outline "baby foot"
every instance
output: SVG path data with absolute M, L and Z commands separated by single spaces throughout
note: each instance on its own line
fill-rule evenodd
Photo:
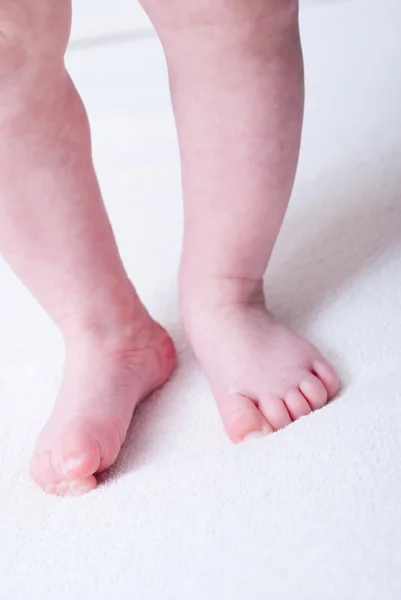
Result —
M 261 286 L 257 293 L 248 293 L 250 281 L 230 282 L 215 294 L 210 294 L 210 285 L 194 286 L 189 294 L 183 294 L 184 317 L 190 340 L 208 378 L 226 430 L 231 440 L 238 443 L 249 435 L 267 434 L 285 427 L 295 420 L 323 407 L 338 392 L 339 384 L 336 374 L 317 349 L 277 321 L 266 309 Z M 197 299 L 188 301 L 188 296 Z M 233 294 L 233 285 L 237 286 Z
M 97 486 L 95 474 L 107 469 L 115 462 L 125 438 L 134 411 L 139 402 L 167 380 L 174 366 L 175 352 L 172 341 L 163 329 L 145 313 L 137 324 L 135 335 L 122 339 L 117 335 L 112 342 L 84 339 L 68 347 L 62 386 L 52 414 L 38 440 L 31 464 L 31 476 L 47 492 L 62 495 L 80 495 L 92 490 Z

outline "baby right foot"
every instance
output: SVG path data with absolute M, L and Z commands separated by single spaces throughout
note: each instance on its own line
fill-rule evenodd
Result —
M 108 468 L 115 462 L 125 438 L 134 411 L 139 402 L 167 380 L 175 364 L 175 351 L 172 341 L 165 331 L 143 310 L 136 322 L 129 325 L 131 332 L 128 336 L 118 329 L 104 339 L 94 339 L 82 332 L 82 336 L 67 347 L 67 356 L 61 389 L 52 414 L 38 440 L 31 464 L 31 476 L 45 491 L 59 495 L 80 495 L 92 490 L 97 486 L 96 474 Z

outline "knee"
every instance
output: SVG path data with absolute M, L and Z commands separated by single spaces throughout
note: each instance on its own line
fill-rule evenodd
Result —
M 185 0 L 141 0 L 144 7 L 157 29 L 169 29 L 173 30 L 231 26 L 244 28 L 249 23 L 259 23 L 272 31 L 298 20 L 298 0 L 193 0 L 189 2 Z
M 6 91 L 4 87 L 22 78 L 28 79 L 62 61 L 68 41 L 70 26 L 70 0 L 59 0 L 55 2 L 51 0 L 20 0 L 15 3 L 11 2 L 5 7 L 0 2 L 0 91 Z

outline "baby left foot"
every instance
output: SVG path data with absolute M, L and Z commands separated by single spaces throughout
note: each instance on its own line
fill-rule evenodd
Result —
M 248 282 L 216 282 L 211 287 L 221 286 L 217 293 L 210 293 L 210 285 L 193 286 L 189 295 L 196 300 L 184 301 L 184 315 L 190 340 L 209 380 L 226 430 L 231 440 L 235 442 L 243 441 L 250 434 L 267 434 L 285 427 L 297 419 L 323 407 L 338 391 L 339 383 L 335 372 L 316 348 L 277 321 L 266 309 L 262 291 L 250 294 L 245 290 L 254 284 Z

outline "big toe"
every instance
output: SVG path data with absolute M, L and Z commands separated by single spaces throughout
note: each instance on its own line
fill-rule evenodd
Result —
M 91 429 L 84 424 L 77 426 L 72 422 L 63 432 L 53 453 L 53 460 L 56 472 L 60 481 L 65 481 L 84 480 L 96 473 L 99 467 L 101 458 L 99 445 Z
M 72 421 L 64 430 L 58 443 L 56 462 L 58 466 L 59 474 L 67 480 L 84 479 L 111 466 L 115 462 L 121 447 L 122 441 L 116 427 L 108 419 L 98 418 L 78 418 Z
M 31 475 L 35 482 L 45 491 L 49 493 L 61 496 L 73 495 L 76 496 L 84 494 L 96 488 L 97 484 L 96 478 L 92 475 L 85 478 L 79 478 L 71 480 L 65 480 L 60 477 L 54 465 L 54 454 L 50 451 L 36 451 L 33 456 L 31 463 Z
M 81 495 L 94 489 L 97 485 L 95 474 L 111 466 L 115 461 L 121 447 L 121 439 L 117 429 L 107 420 L 100 418 L 84 418 L 78 417 L 70 422 L 64 429 L 53 451 L 36 452 L 31 465 L 31 473 L 34 479 L 45 491 L 59 495 Z
M 239 393 L 231 393 L 226 396 L 218 403 L 219 409 L 225 428 L 230 439 L 236 443 L 242 442 L 248 435 L 267 435 L 274 431 L 251 399 Z

